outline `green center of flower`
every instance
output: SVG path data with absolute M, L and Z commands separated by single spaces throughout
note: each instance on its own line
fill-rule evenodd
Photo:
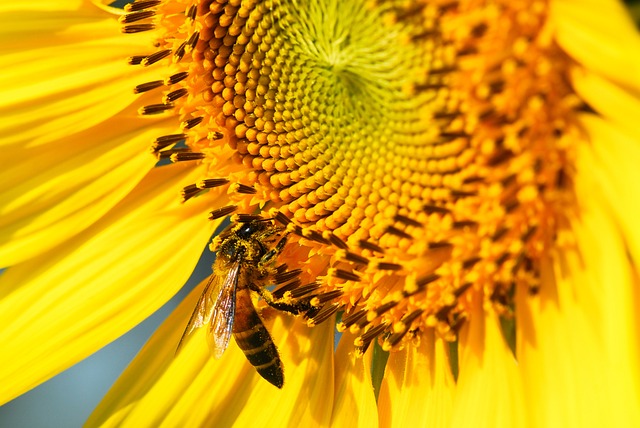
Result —
M 230 200 L 269 203 L 300 238 L 284 252 L 290 266 L 299 267 L 312 283 L 301 288 L 287 283 L 276 290 L 276 296 L 289 299 L 313 296 L 320 307 L 309 323 L 319 323 L 338 310 L 346 311 L 340 326 L 362 332 L 357 344 L 363 348 L 381 334 L 388 349 L 400 343 L 408 332 L 434 327 L 442 337 L 452 340 L 474 301 L 481 300 L 508 314 L 515 288 L 536 289 L 541 261 L 556 243 L 561 212 L 570 195 L 572 116 L 576 104 L 564 77 L 567 61 L 542 30 L 547 8 L 540 3 L 526 12 L 509 2 L 329 1 L 205 1 L 163 2 L 146 0 L 134 3 L 125 19 L 125 32 L 160 29 L 159 52 L 130 59 L 132 63 L 147 65 L 164 61 L 174 68 L 165 80 L 139 85 L 138 91 L 167 86 L 163 103 L 144 107 L 143 114 L 177 110 L 181 115 L 181 132 L 156 139 L 154 150 L 175 161 L 202 161 L 209 167 L 205 179 L 184 189 L 185 200 L 208 188 L 231 184 Z M 150 19 L 149 10 L 159 13 L 154 24 L 137 24 L 137 18 Z M 227 215 L 237 208 L 234 204 L 212 213 L 212 218 Z M 187 149 L 173 147 L 181 139 L 187 139 Z

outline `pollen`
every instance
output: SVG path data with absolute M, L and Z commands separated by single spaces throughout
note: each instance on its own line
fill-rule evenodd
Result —
M 131 3 L 122 19 L 124 32 L 152 31 L 158 35 L 155 50 L 128 60 L 137 67 L 158 67 L 159 79 L 138 85 L 134 91 L 157 93 L 157 101 L 141 109 L 140 114 L 175 114 L 176 132 L 151 141 L 152 149 L 160 158 L 206 165 L 205 177 L 182 191 L 185 201 L 215 187 L 227 186 L 232 205 L 212 211 L 210 218 L 219 218 L 254 204 L 270 206 L 270 216 L 281 222 L 292 236 L 285 252 L 310 280 L 288 284 L 278 293 L 284 298 L 308 298 L 317 309 L 308 315 L 309 324 L 318 324 L 340 310 L 344 312 L 338 328 L 359 334 L 356 345 L 363 351 L 377 338 L 386 350 L 398 347 L 427 328 L 452 341 L 475 301 L 510 317 L 515 289 L 538 290 L 541 261 L 557 246 L 564 213 L 572 200 L 572 145 L 581 135 L 574 116 L 580 107 L 565 77 L 570 64 L 545 29 L 546 1 L 478 1 L 286 0 L 176 1 L 144 0 Z

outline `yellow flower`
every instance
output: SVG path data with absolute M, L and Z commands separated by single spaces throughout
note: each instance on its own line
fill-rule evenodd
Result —
M 91 416 L 88 426 L 330 426 L 640 426 L 640 334 L 637 260 L 640 256 L 639 203 L 635 193 L 640 136 L 634 119 L 640 106 L 640 37 L 622 5 L 614 0 L 484 1 L 287 0 L 211 2 L 184 0 L 138 0 L 124 11 L 80 0 L 42 1 L 0 6 L 2 40 L 2 181 L 0 229 L 0 301 L 0 402 L 4 403 L 72 365 L 132 328 L 178 292 L 212 233 L 230 213 L 275 218 L 290 240 L 278 258 L 277 273 L 259 281 L 276 284 L 272 294 L 282 303 L 314 305 L 298 319 L 257 302 L 286 370 L 282 391 L 260 378 L 234 343 L 219 360 L 212 358 L 203 329 L 197 329 L 176 355 L 176 347 L 206 279 L 163 324 Z M 335 320 L 342 335 L 334 353 Z

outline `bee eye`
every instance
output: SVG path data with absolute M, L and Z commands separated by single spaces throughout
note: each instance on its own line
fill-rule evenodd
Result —
M 254 233 L 258 230 L 259 230 L 257 226 L 260 223 L 251 222 L 249 223 L 243 224 L 236 232 L 237 236 L 243 239 L 246 239 L 251 238 Z

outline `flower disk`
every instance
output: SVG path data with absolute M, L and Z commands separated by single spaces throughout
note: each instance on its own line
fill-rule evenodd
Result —
M 381 334 L 386 349 L 402 344 L 408 333 L 433 328 L 446 340 L 454 340 L 460 323 L 469 315 L 472 303 L 480 301 L 508 315 L 516 286 L 535 292 L 539 284 L 539 264 L 556 247 L 571 244 L 563 236 L 563 210 L 572 199 L 572 142 L 580 137 L 573 115 L 580 106 L 564 78 L 569 64 L 544 28 L 547 2 L 318 0 L 204 1 L 165 2 L 145 0 L 131 4 L 123 20 L 125 33 L 158 28 L 163 35 L 156 53 L 130 58 L 132 64 L 166 63 L 174 69 L 166 79 L 138 85 L 139 92 L 165 87 L 163 102 L 142 108 L 143 115 L 175 111 L 181 115 L 181 131 L 155 140 L 154 151 L 174 161 L 203 161 L 207 166 L 207 177 L 183 191 L 186 200 L 207 188 L 228 185 L 231 199 L 246 210 L 256 203 L 269 203 L 299 236 L 295 259 L 311 260 L 305 268 L 317 281 L 308 286 L 280 288 L 281 298 L 312 296 L 321 308 L 309 317 L 312 325 L 341 309 L 346 312 L 339 327 L 361 333 L 356 345 L 364 348 Z M 224 216 L 239 208 L 233 204 L 211 215 Z M 185 138 L 186 149 L 175 146 Z

